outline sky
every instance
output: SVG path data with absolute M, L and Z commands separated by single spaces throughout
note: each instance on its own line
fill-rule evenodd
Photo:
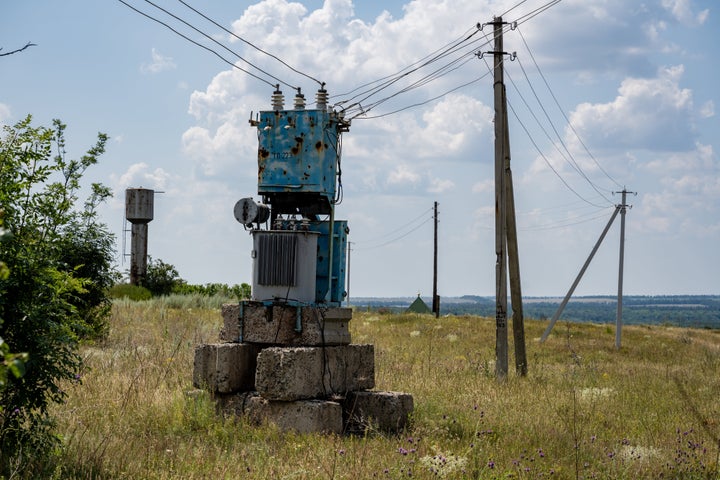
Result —
M 621 200 L 619 190 L 628 189 L 627 203 L 623 291 L 629 295 L 720 294 L 720 133 L 717 47 L 720 43 L 720 5 L 711 0 L 411 0 L 272 0 L 256 1 L 185 1 L 245 41 L 240 41 L 175 0 L 155 0 L 155 4 L 175 14 L 268 74 L 263 73 L 144 0 L 124 0 L 263 79 L 255 78 L 115 0 L 3 0 L 0 4 L 0 55 L 32 42 L 37 45 L 0 58 L 0 124 L 12 125 L 31 113 L 35 124 L 49 126 L 55 117 L 65 121 L 68 155 L 78 157 L 94 144 L 98 131 L 111 136 L 105 153 L 84 179 L 111 187 L 116 196 L 100 209 L 101 218 L 117 237 L 117 268 L 129 269 L 129 235 L 124 232 L 124 189 L 142 187 L 156 190 L 154 219 L 149 225 L 149 255 L 174 265 L 188 283 L 250 283 L 252 238 L 232 216 L 236 200 L 257 195 L 257 134 L 248 122 L 252 112 L 270 109 L 271 85 L 280 82 L 289 109 L 297 86 L 311 102 L 321 80 L 331 96 L 330 103 L 354 117 L 342 145 L 343 202 L 336 207 L 336 218 L 348 220 L 350 230 L 349 297 L 432 295 L 433 202 L 438 202 L 438 293 L 442 296 L 495 295 L 493 105 L 492 56 L 474 54 L 492 51 L 492 25 L 494 15 L 518 24 L 504 33 L 504 50 L 517 56 L 504 61 L 522 287 L 524 296 L 564 296 Z M 615 295 L 618 287 L 620 220 L 618 216 L 577 288 L 576 295 Z M 371 98 L 354 97 L 363 85 L 403 71 L 409 73 Z M 457 51 L 411 73 L 404 69 L 462 39 Z M 435 80 L 408 89 L 454 60 Z M 256 49 L 250 43 L 281 59 L 304 76 Z

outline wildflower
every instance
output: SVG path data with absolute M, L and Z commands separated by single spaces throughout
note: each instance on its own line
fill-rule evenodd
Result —
M 340 449 L 338 453 L 339 453 L 340 456 L 343 456 L 345 454 L 345 450 L 344 449 Z
M 402 447 L 399 447 L 398 449 L 398 453 L 400 453 L 402 455 L 407 455 L 409 451 Z
M 495 465 L 494 460 L 493 462 L 492 460 L 488 462 L 488 468 L 493 469 L 494 469 Z

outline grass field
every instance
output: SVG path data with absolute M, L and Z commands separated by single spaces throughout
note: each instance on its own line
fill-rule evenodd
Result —
M 537 342 L 547 322 L 526 321 L 529 374 L 523 378 L 511 373 L 505 383 L 498 383 L 494 376 L 495 320 L 469 316 L 441 318 L 356 312 L 350 325 L 354 343 L 375 344 L 376 389 L 409 392 L 416 402 L 410 430 L 394 437 L 371 432 L 363 437 L 284 433 L 269 425 L 253 427 L 242 418 L 225 418 L 216 413 L 214 402 L 207 394 L 190 393 L 195 344 L 216 342 L 222 321 L 218 308 L 206 308 L 201 301 L 190 306 L 157 300 L 142 302 L 117 301 L 114 307 L 109 338 L 100 344 L 86 346 L 82 349 L 88 368 L 77 382 L 66 385 L 69 402 L 54 409 L 66 447 L 59 455 L 56 478 L 198 479 L 203 478 L 303 479 L 430 478 L 719 478 L 720 432 L 720 331 L 679 329 L 670 327 L 625 327 L 621 351 L 614 350 L 614 329 L 604 325 L 558 323 L 545 345 Z

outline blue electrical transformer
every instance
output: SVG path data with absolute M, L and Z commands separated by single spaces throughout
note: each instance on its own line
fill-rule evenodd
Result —
M 339 148 L 341 133 L 348 131 L 349 123 L 326 107 L 327 92 L 320 90 L 317 99 L 318 109 L 305 109 L 302 95 L 295 96 L 295 110 L 282 109 L 282 95 L 277 90 L 273 96 L 273 110 L 260 112 L 250 123 L 258 130 L 258 193 L 262 198 L 262 203 L 257 203 L 249 198 L 242 199 L 235 206 L 235 217 L 261 240 L 255 242 L 253 253 L 253 301 L 340 306 L 345 296 L 345 272 L 348 230 L 347 222 L 334 219 L 336 201 L 339 196 L 340 152 Z M 314 272 L 308 272 L 307 255 L 315 255 Z M 307 241 L 309 231 L 317 235 L 317 240 Z M 316 245 L 316 252 L 306 251 Z M 311 281 L 314 285 L 300 285 Z M 300 241 L 292 240 L 293 235 Z

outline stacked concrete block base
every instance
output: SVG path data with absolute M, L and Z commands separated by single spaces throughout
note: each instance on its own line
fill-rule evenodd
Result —
M 259 302 L 224 305 L 222 311 L 224 325 L 220 333 L 221 343 L 197 345 L 195 352 L 193 382 L 196 387 L 211 390 L 223 412 L 246 416 L 255 423 L 271 422 L 283 430 L 293 430 L 301 432 L 358 433 L 370 429 L 396 433 L 406 428 L 413 408 L 412 396 L 405 393 L 374 391 L 374 346 L 351 344 L 348 325 L 353 312 L 346 308 L 323 308 L 311 306 L 269 305 Z

